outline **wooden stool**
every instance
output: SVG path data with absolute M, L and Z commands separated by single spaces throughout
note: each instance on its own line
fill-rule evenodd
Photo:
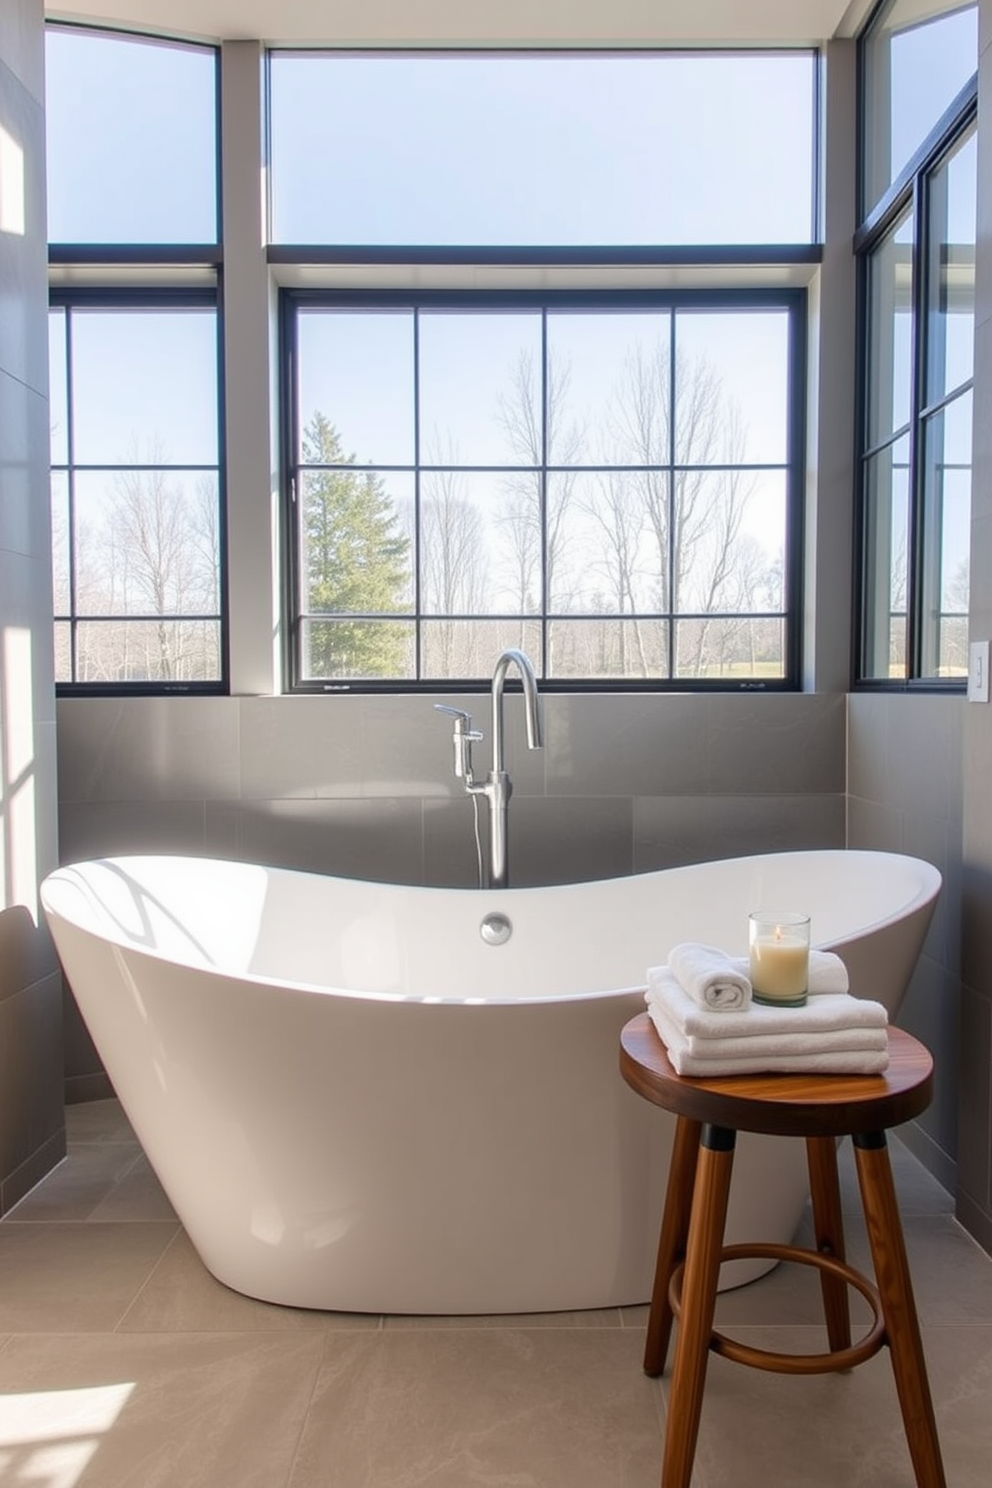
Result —
M 882 1076 L 775 1074 L 688 1079 L 675 1074 L 661 1040 L 645 1012 L 628 1022 L 621 1034 L 620 1070 L 635 1092 L 678 1116 L 648 1326 L 643 1369 L 652 1377 L 663 1373 L 674 1316 L 680 1320 L 669 1401 L 661 1488 L 689 1488 L 709 1351 L 750 1366 L 787 1373 L 813 1373 L 847 1369 L 869 1358 L 887 1343 L 918 1488 L 945 1488 L 945 1478 L 885 1135 L 887 1129 L 921 1114 L 931 1100 L 933 1063 L 927 1048 L 899 1029 L 889 1029 L 889 1067 Z M 721 1260 L 762 1256 L 814 1266 L 820 1273 L 829 1352 L 812 1355 L 777 1354 L 739 1344 L 712 1329 Z M 790 1245 L 723 1245 L 736 1133 L 742 1131 L 806 1138 L 817 1250 Z M 846 1265 L 835 1139 L 851 1134 L 876 1283 Z M 865 1296 L 874 1313 L 873 1326 L 861 1341 L 852 1345 L 847 1287 L 853 1286 Z

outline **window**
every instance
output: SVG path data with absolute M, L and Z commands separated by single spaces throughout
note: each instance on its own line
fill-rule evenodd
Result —
M 50 27 L 46 39 L 51 302 L 50 320 L 52 513 L 57 684 L 61 690 L 220 690 L 225 676 L 219 317 L 217 298 L 217 63 L 215 50 L 72 27 Z
M 978 62 L 974 7 L 927 7 L 939 13 L 919 18 L 919 6 L 884 6 L 862 45 L 863 149 L 871 181 L 871 159 L 909 162 L 908 169 L 874 175 L 884 194 L 870 205 L 859 239 L 864 350 L 860 472 L 861 600 L 858 679 L 863 682 L 962 686 L 967 671 L 968 562 L 970 533 L 972 404 L 977 171 L 974 70 Z M 892 74 L 888 115 L 879 114 L 880 53 Z M 903 147 L 888 149 L 898 133 Z
M 218 236 L 217 109 L 216 54 L 213 49 L 72 27 L 46 28 L 46 134 L 48 158 L 49 240 L 56 243 L 145 244 L 216 243 Z
M 285 244 L 432 245 L 626 245 L 811 243 L 814 236 L 815 55 L 811 52 L 363 54 L 275 51 L 270 58 L 272 243 Z
M 798 680 L 806 299 L 791 268 L 815 261 L 817 62 L 815 53 L 343 53 L 274 51 L 270 56 L 270 259 L 282 277 L 290 679 L 301 690 L 479 683 L 505 645 L 523 646 L 549 687 L 796 687 Z
M 202 303 L 150 297 L 55 296 L 50 314 L 52 425 L 52 501 L 57 682 L 101 686 L 118 683 L 178 686 L 216 682 L 221 676 L 220 552 L 221 548 L 217 403 L 217 314 L 210 295 Z
M 548 683 L 781 685 L 794 677 L 798 490 L 801 477 L 802 296 L 794 291 L 747 294 L 476 297 L 289 294 L 284 305 L 292 420 L 288 458 L 293 496 L 295 682 L 304 687 L 477 680 L 488 676 L 502 647 L 521 645 Z

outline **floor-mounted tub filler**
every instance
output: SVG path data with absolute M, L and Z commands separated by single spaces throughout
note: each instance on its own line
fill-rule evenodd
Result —
M 913 857 L 858 851 L 813 851 L 740 858 L 579 885 L 481 892 L 395 886 L 198 858 L 120 857 L 65 866 L 44 881 L 43 901 L 64 969 L 120 1100 L 197 1251 L 218 1280 L 253 1297 L 309 1308 L 398 1313 L 451 1314 L 571 1310 L 642 1302 L 648 1298 L 672 1130 L 669 1118 L 630 1092 L 618 1074 L 618 1030 L 643 1004 L 644 972 L 680 940 L 698 940 L 743 954 L 750 909 L 782 904 L 810 911 L 815 945 L 837 949 L 848 964 L 853 992 L 883 1001 L 894 1016 L 918 956 L 941 882 L 936 868 Z M 727 1240 L 789 1241 L 801 1216 L 807 1191 L 802 1145 L 758 1136 L 740 1144 Z M 739 1262 L 733 1283 L 758 1275 L 767 1262 Z

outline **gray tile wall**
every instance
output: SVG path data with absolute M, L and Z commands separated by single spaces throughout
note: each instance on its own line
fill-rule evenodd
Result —
M 973 704 L 965 712 L 963 762 L 963 881 L 962 885 L 960 1127 L 957 1206 L 959 1217 L 988 1250 L 992 1250 L 992 798 L 992 706 Z M 988 418 L 992 400 L 992 123 L 992 0 L 980 0 L 978 239 L 976 262 L 975 418 L 971 566 L 970 636 L 974 639 L 992 638 L 992 419 Z
M 903 1134 L 918 1155 L 947 1188 L 954 1191 L 958 1148 L 958 1032 L 960 1001 L 962 886 L 962 743 L 966 704 L 960 697 L 853 694 L 848 703 L 848 844 L 852 847 L 904 852 L 925 858 L 940 869 L 944 881 L 941 896 L 898 1022 L 926 1043 L 935 1057 L 935 1097 L 930 1109 Z
M 63 699 L 58 703 L 60 856 L 63 861 L 127 851 L 196 852 L 390 881 L 471 887 L 478 882 L 471 807 L 451 773 L 450 721 L 433 710 L 432 701 L 456 701 L 473 712 L 476 725 L 490 735 L 489 697 L 318 697 Z M 545 696 L 545 749 L 527 751 L 519 695 L 507 698 L 506 745 L 514 792 L 510 810 L 510 881 L 524 885 L 624 874 L 742 852 L 843 845 L 845 826 L 845 699 L 843 694 L 740 696 Z M 67 1030 L 69 1094 L 92 1095 L 100 1067 L 75 1017 Z M 476 774 L 489 768 L 488 742 L 476 746 Z
M 38 921 L 36 882 L 56 860 L 55 713 L 52 667 L 50 545 L 48 510 L 47 287 L 44 173 L 43 0 L 4 0 L 0 7 L 0 127 L 24 156 L 23 225 L 18 211 L 0 221 L 0 1214 L 6 1212 L 63 1154 L 61 984 L 51 943 Z

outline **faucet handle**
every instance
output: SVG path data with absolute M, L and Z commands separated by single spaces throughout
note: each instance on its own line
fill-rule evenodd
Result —
M 453 743 L 454 751 L 454 773 L 457 778 L 472 782 L 471 744 L 482 739 L 484 734 L 471 728 L 472 717 L 468 712 L 445 704 L 434 703 L 435 710 L 454 717 Z

